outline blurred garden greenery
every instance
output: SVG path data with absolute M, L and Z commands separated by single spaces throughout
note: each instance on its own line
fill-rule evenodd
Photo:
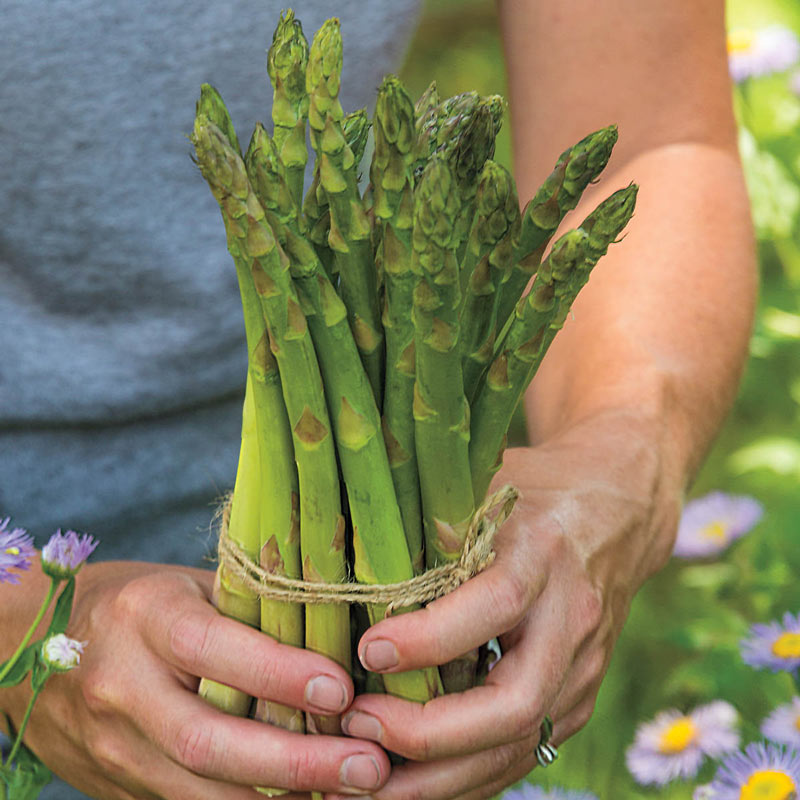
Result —
M 532 774 L 532 782 L 591 791 L 600 798 L 690 798 L 695 785 L 710 780 L 716 768 L 709 763 L 693 783 L 674 782 L 663 789 L 638 787 L 625 768 L 625 753 L 639 725 L 667 707 L 685 710 L 716 699 L 727 700 L 740 711 L 743 743 L 760 740 L 759 725 L 769 712 L 797 693 L 789 674 L 757 671 L 742 663 L 738 643 L 752 623 L 779 619 L 785 612 L 800 613 L 800 386 L 800 98 L 791 82 L 795 68 L 740 82 L 733 91 L 740 128 L 740 144 L 756 224 L 762 281 L 758 317 L 751 345 L 751 356 L 735 406 L 692 491 L 693 497 L 714 490 L 756 497 L 767 510 L 758 527 L 714 561 L 692 562 L 675 560 L 645 587 L 636 600 L 589 725 L 564 746 L 562 757 L 553 768 Z M 434 76 L 442 97 L 469 89 L 505 95 L 505 77 L 494 4 L 485 0 L 429 0 L 402 77 L 417 96 Z M 800 5 L 794 0 L 728 0 L 728 31 L 756 31 L 777 23 L 800 35 Z M 498 144 L 497 159 L 510 166 L 510 148 L 507 128 Z

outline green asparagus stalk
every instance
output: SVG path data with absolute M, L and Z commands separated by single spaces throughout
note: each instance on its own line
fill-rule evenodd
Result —
M 381 435 L 379 412 L 347 319 L 346 308 L 323 271 L 313 249 L 297 232 L 296 211 L 290 204 L 282 206 L 273 201 L 288 194 L 284 191 L 261 191 L 272 226 L 290 259 L 290 269 L 302 303 L 308 309 L 307 320 L 318 357 L 348 497 L 353 527 L 354 566 L 356 578 L 363 583 L 392 583 L 407 580 L 413 572 L 386 452 Z M 263 129 L 257 129 L 248 154 L 247 165 L 257 192 L 268 179 L 275 185 L 284 182 L 283 168 Z M 437 670 L 431 669 L 383 676 L 387 692 L 423 703 L 442 692 Z M 367 607 L 373 624 L 385 616 L 385 604 Z
M 327 199 L 320 185 L 320 158 L 316 157 L 311 184 L 303 204 L 303 215 L 299 219 L 300 229 L 313 245 L 328 275 L 333 279 L 338 273 L 333 251 L 328 244 L 330 229 L 330 211 Z M 344 116 L 343 131 L 348 144 L 354 152 L 354 158 L 359 149 L 362 157 L 368 138 L 368 128 L 364 128 L 364 123 L 369 124 L 363 109 Z
M 308 156 L 306 146 L 306 125 L 309 103 L 305 85 L 305 76 L 308 58 L 308 44 L 299 21 L 295 19 L 294 12 L 290 9 L 282 13 L 268 52 L 268 72 L 274 91 L 272 110 L 272 118 L 274 126 L 273 139 L 287 171 L 287 178 L 290 190 L 298 206 L 302 203 L 304 176 Z
M 261 480 L 259 442 L 254 387 L 256 383 L 253 362 L 263 324 L 260 307 L 253 314 L 253 308 L 243 304 L 246 328 L 249 362 L 243 411 L 241 446 L 228 526 L 228 535 L 252 558 L 258 558 L 261 514 L 259 500 Z M 260 622 L 259 600 L 220 564 L 215 577 L 212 601 L 221 613 L 253 626 L 258 626 Z M 203 677 L 199 687 L 199 694 L 217 708 L 238 716 L 246 716 L 251 706 L 251 697 L 239 690 Z M 202 113 L 214 120 L 234 150 L 239 153 L 239 144 L 232 122 L 222 99 L 216 89 L 208 84 L 203 84 L 197 106 L 197 113 Z M 229 241 L 229 245 L 235 253 L 235 244 Z
M 464 387 L 467 399 L 471 401 L 479 379 L 492 357 L 495 342 L 497 321 L 497 307 L 503 284 L 513 265 L 512 257 L 514 244 L 519 233 L 520 217 L 518 200 L 513 178 L 504 168 L 489 159 L 485 164 L 476 198 L 476 208 L 464 257 L 460 268 L 465 297 L 461 315 L 462 325 L 461 349 Z
M 383 337 L 378 301 L 377 278 L 371 247 L 371 227 L 358 192 L 355 156 L 342 131 L 343 114 L 338 96 L 342 62 L 342 45 L 338 19 L 330 19 L 324 23 L 312 42 L 307 73 L 307 87 L 310 99 L 309 119 L 312 143 L 320 163 L 319 182 L 330 206 L 330 227 L 328 243 L 333 251 L 339 274 L 341 293 L 348 311 L 348 319 L 378 405 L 382 404 L 384 358 Z
M 612 125 L 594 132 L 561 154 L 554 169 L 525 208 L 519 240 L 514 253 L 514 268 L 504 285 L 498 311 L 498 329 L 502 329 L 535 274 L 544 252 L 567 212 L 576 206 L 586 186 L 596 179 L 607 163 L 618 137 L 617 128 Z
M 215 125 L 201 114 L 196 119 L 192 138 L 200 167 L 216 198 L 225 211 L 228 234 L 249 266 L 267 324 L 271 346 L 282 376 L 282 391 L 292 430 L 300 493 L 300 530 L 304 580 L 339 582 L 345 578 L 344 540 L 344 521 L 341 511 L 335 453 L 319 369 L 307 324 L 288 272 L 288 260 L 280 249 L 247 177 L 244 164 Z M 306 647 L 329 657 L 350 669 L 349 614 L 345 605 L 326 605 L 309 605 L 306 609 Z M 315 717 L 314 728 L 321 732 L 334 733 L 339 729 L 338 718 Z
M 409 95 L 396 77 L 387 75 L 379 91 L 375 111 L 375 147 L 369 176 L 373 189 L 373 212 L 382 229 L 379 256 L 383 265 L 385 296 L 382 319 L 386 341 L 386 372 L 383 411 L 383 433 L 407 540 L 415 573 L 424 571 L 422 512 L 414 437 L 413 394 L 415 375 L 414 355 L 413 292 L 417 279 L 412 270 L 413 182 L 411 167 L 415 139 L 413 107 Z
M 413 315 L 415 330 L 416 373 L 414 410 L 417 455 L 423 504 L 426 558 L 429 567 L 458 558 L 474 508 L 468 456 L 469 434 L 469 410 L 464 396 L 459 341 L 460 327 L 458 315 L 460 303 L 459 270 L 455 252 L 454 222 L 460 211 L 460 194 L 455 188 L 455 179 L 445 159 L 435 154 L 426 168 L 416 192 L 413 235 L 413 267 L 418 279 L 413 298 Z
M 228 525 L 228 535 L 252 559 L 258 559 L 258 538 L 260 526 L 260 464 L 251 376 L 248 372 L 242 419 L 242 434 L 238 466 Z M 212 602 L 221 613 L 255 627 L 260 624 L 260 609 L 258 599 L 233 575 L 221 564 L 217 569 L 212 594 Z M 201 678 L 198 694 L 215 707 L 230 714 L 243 717 L 248 715 L 252 702 L 251 697 L 245 692 L 207 678 Z
M 475 497 L 481 498 L 485 495 L 492 477 L 501 465 L 507 429 L 514 411 L 559 329 L 563 326 L 570 308 L 580 290 L 586 282 L 593 267 L 629 221 L 634 209 L 637 187 L 633 185 L 615 193 L 598 206 L 577 230 L 570 231 L 558 240 L 538 271 L 530 293 L 518 303 L 505 336 L 473 403 L 473 423 L 471 431 L 470 456 Z

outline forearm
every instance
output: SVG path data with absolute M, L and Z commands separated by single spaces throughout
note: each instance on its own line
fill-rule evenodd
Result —
M 573 314 L 555 341 L 526 398 L 532 440 L 543 440 L 600 411 L 618 411 L 636 418 L 649 429 L 682 490 L 691 479 L 733 399 L 746 354 L 755 298 L 755 261 L 748 203 L 737 157 L 727 149 L 705 144 L 682 143 L 649 150 L 625 163 L 590 192 L 575 213 L 571 224 L 576 224 L 602 196 L 634 179 L 641 186 L 636 212 L 623 242 L 611 247 L 575 305 Z

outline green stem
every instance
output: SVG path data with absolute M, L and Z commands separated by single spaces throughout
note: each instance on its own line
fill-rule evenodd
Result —
M 1 670 L 0 668 L 0 681 L 2 681 L 11 670 L 29 643 L 32 637 L 43 618 L 52 600 L 61 581 L 56 578 L 52 578 L 48 592 L 34 620 L 14 653 Z
M 27 707 L 14 743 L 6 761 L 3 767 L 9 768 L 21 745 L 24 733 L 30 717 L 34 704 L 38 697 L 44 685 L 44 679 L 34 690 Z

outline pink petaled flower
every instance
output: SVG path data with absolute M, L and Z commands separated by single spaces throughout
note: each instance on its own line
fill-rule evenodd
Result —
M 749 78 L 759 77 L 786 70 L 795 65 L 800 57 L 800 41 L 793 31 L 781 25 L 773 25 L 754 31 L 743 29 L 731 31 L 728 36 L 729 71 L 734 81 L 739 83 Z
M 763 722 L 761 726 L 761 732 L 765 738 L 777 743 L 787 745 L 800 751 L 800 697 L 794 697 L 791 702 L 775 708 Z
M 10 518 L 0 519 L 0 583 L 19 584 L 19 577 L 11 570 L 23 571 L 29 569 L 32 560 L 36 554 L 32 537 L 22 528 L 9 529 Z
M 712 783 L 713 795 L 714 800 L 734 800 L 764 798 L 768 800 L 796 800 L 800 786 L 800 753 L 770 744 L 754 743 L 747 746 L 744 753 L 738 752 L 727 758 L 719 769 Z
M 727 702 L 716 701 L 697 708 L 688 715 L 673 709 L 660 712 L 652 721 L 642 724 L 637 731 L 634 742 L 626 752 L 626 762 L 629 770 L 637 782 L 643 785 L 655 784 L 661 786 L 676 778 L 689 779 L 696 775 L 706 757 L 716 758 L 737 748 L 739 744 L 739 735 L 735 728 L 738 716 L 734 708 Z
M 50 537 L 50 538 L 42 550 L 42 569 L 48 576 L 64 579 L 76 574 L 97 546 L 98 542 L 87 534 L 79 535 L 76 531 L 69 530 L 64 534 L 59 530 Z
M 72 639 L 63 634 L 55 634 L 47 638 L 42 645 L 42 657 L 46 665 L 57 672 L 66 672 L 78 666 L 86 643 Z
M 525 783 L 517 787 L 509 790 L 501 796 L 501 800 L 597 800 L 596 796 L 589 793 L 556 788 L 548 790 L 540 786 L 536 786 L 529 783 Z
M 800 615 L 794 616 L 787 612 L 781 622 L 773 621 L 768 624 L 756 624 L 751 627 L 750 636 L 740 642 L 741 653 L 744 662 L 754 667 L 766 668 L 774 672 L 786 671 L 793 672 L 800 667 Z
M 713 492 L 700 498 L 688 502 L 684 508 L 673 553 L 674 556 L 687 559 L 705 557 L 717 554 L 727 548 L 731 543 L 751 530 L 760 520 L 764 513 L 762 505 L 752 497 L 731 495 L 721 492 Z

